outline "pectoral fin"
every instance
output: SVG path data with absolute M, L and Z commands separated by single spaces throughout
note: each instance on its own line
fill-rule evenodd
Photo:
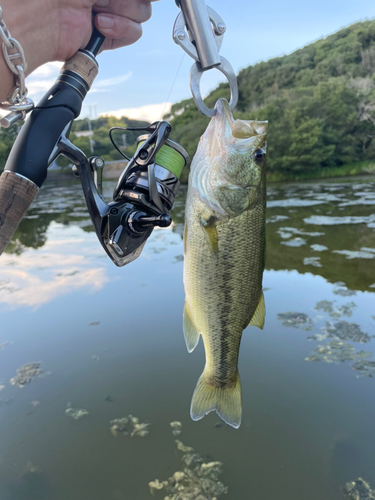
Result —
M 207 220 L 201 219 L 200 224 L 204 231 L 204 234 L 207 242 L 214 257 L 216 257 L 218 253 L 218 237 L 217 230 L 214 217 Z
M 249 324 L 249 326 L 256 326 L 260 328 L 261 329 L 263 329 L 264 324 L 265 320 L 265 304 L 263 292 L 261 292 L 261 293 L 257 307 L 253 315 Z
M 193 351 L 197 345 L 199 341 L 199 336 L 200 334 L 195 325 L 192 319 L 189 307 L 186 301 L 185 302 L 183 314 L 183 328 L 186 345 L 189 353 Z

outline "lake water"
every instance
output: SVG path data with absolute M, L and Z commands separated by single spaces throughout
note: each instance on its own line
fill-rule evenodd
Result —
M 375 489 L 375 367 L 375 178 L 269 186 L 268 191 L 267 257 L 264 277 L 266 320 L 264 331 L 251 326 L 244 331 L 239 364 L 242 385 L 243 419 L 238 431 L 222 423 L 214 412 L 197 422 L 190 421 L 189 411 L 191 396 L 205 361 L 202 341 L 194 352 L 188 355 L 182 333 L 183 285 L 183 223 L 186 189 L 181 189 L 173 211 L 174 227 L 154 231 L 139 259 L 122 269 L 114 266 L 96 240 L 78 182 L 65 176 L 55 177 L 44 186 L 0 262 L 0 500 L 145 500 L 151 497 L 149 483 L 163 489 L 154 491 L 155 499 L 184 500 L 192 499 L 337 500 L 345 498 L 344 485 L 362 476 Z M 22 386 L 10 384 L 18 369 L 29 363 L 41 363 L 33 366 L 35 378 Z M 115 183 L 105 181 L 105 192 L 109 197 Z M 201 463 L 222 462 L 205 467 Z

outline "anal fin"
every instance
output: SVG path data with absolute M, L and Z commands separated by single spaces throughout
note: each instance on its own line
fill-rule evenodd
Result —
M 195 325 L 192 319 L 189 307 L 186 301 L 185 302 L 183 314 L 183 328 L 186 345 L 189 353 L 193 351 L 197 345 L 199 341 L 199 336 L 200 334 Z
M 263 292 L 262 290 L 257 307 L 254 313 L 249 324 L 249 326 L 256 326 L 260 328 L 261 329 L 263 329 L 265 320 L 265 304 Z

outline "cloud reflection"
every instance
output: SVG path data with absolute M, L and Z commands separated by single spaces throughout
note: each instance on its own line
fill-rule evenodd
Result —
M 83 249 L 87 247 L 85 239 L 79 238 L 61 238 L 61 233 L 57 239 L 49 239 L 43 247 L 37 250 L 29 249 L 21 255 L 15 255 L 3 254 L 0 260 L 0 304 L 6 304 L 12 308 L 27 306 L 36 308 L 60 296 L 85 288 L 92 292 L 100 290 L 109 279 L 106 275 L 105 268 L 97 266 L 92 257 L 84 254 Z

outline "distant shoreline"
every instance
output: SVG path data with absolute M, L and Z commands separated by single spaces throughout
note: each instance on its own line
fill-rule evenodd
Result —
M 344 165 L 340 167 L 327 167 L 323 169 L 302 171 L 299 173 L 267 172 L 267 184 L 278 183 L 301 182 L 319 180 L 339 179 L 357 177 L 369 178 L 375 175 L 375 162 L 367 161 L 353 164 Z M 103 177 L 108 180 L 117 179 L 125 166 L 126 162 L 121 161 L 108 162 L 105 167 L 103 173 Z M 53 178 L 54 181 L 58 175 L 70 175 L 74 178 L 69 167 L 63 167 L 59 169 L 49 170 L 47 180 Z M 183 175 L 182 185 L 187 185 L 187 176 Z

